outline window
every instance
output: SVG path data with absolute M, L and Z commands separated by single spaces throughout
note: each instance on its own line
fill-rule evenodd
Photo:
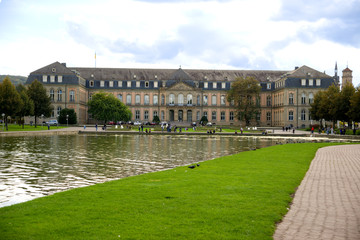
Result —
M 55 82 L 55 77 L 56 76 L 52 75 L 50 77 L 50 82 L 53 82 L 51 83 Z
M 203 116 L 207 118 L 208 114 L 207 111 L 204 111 L 203 114 Z
M 149 113 L 146 109 L 144 112 L 144 119 L 147 120 L 149 119 Z
M 221 95 L 220 101 L 221 99 L 221 105 L 225 105 L 226 103 L 225 99 L 225 95 Z
M 213 89 L 216 89 L 217 87 L 217 83 L 215 82 L 213 82 Z
M 217 103 L 216 95 L 212 95 L 212 105 L 216 105 Z
M 57 101 L 62 101 L 62 91 L 60 88 L 57 92 Z
M 213 111 L 212 114 L 212 120 L 216 120 L 216 111 Z
M 138 93 L 135 97 L 135 104 L 139 105 L 140 103 L 140 96 Z
M 200 103 L 200 95 L 198 95 L 197 98 L 197 104 L 199 107 Z
M 123 101 L 122 94 L 118 94 L 117 97 L 121 102 Z
M 52 88 L 50 91 L 50 100 L 53 101 L 54 101 L 54 91 Z
M 196 116 L 196 120 L 199 121 L 200 119 L 200 111 L 197 111 Z
M 209 96 L 205 95 L 203 97 L 203 105 L 208 105 L 208 97 Z
M 316 79 L 316 86 L 321 86 L 321 79 Z
M 309 104 L 312 104 L 314 101 L 314 97 L 313 93 L 309 93 Z
M 57 116 L 61 116 L 60 115 L 61 110 L 62 110 L 60 106 L 57 108 Z
M 131 88 L 131 81 L 127 81 L 127 87 L 130 88 Z
M 118 81 L 118 87 L 122 87 L 122 81 Z
M 267 111 L 266 116 L 267 121 L 271 121 L 271 112 L 268 112 Z
M 271 96 L 267 96 L 267 106 L 271 106 Z
M 221 84 L 222 89 L 225 89 L 226 88 L 226 84 L 227 83 L 223 82 Z
M 231 106 L 234 106 L 235 105 L 235 101 L 233 100 L 231 100 L 230 103 Z
M 221 113 L 221 119 L 222 121 L 225 120 L 225 112 L 223 110 Z
M 136 110 L 135 113 L 135 119 L 138 120 L 140 119 L 140 110 Z
M 294 116 L 293 115 L 293 111 L 289 111 L 289 121 L 293 121 Z
M 184 99 L 183 94 L 179 94 L 178 97 L 178 105 L 181 106 L 183 105 L 184 101 Z
M 154 88 L 158 88 L 158 81 L 154 81 Z
M 164 111 L 161 111 L 161 120 L 164 121 L 165 119 L 165 115 Z
M 153 117 L 158 116 L 158 112 L 157 111 L 153 111 Z
M 146 94 L 144 97 L 144 105 L 149 105 L 150 104 L 149 100 L 150 101 L 149 95 Z
M 104 87 L 104 81 L 100 81 L 100 87 Z
M 92 100 L 92 93 L 89 93 L 89 100 Z
M 231 111 L 229 116 L 229 120 L 232 121 L 234 120 L 234 112 Z
M 43 82 L 47 82 L 47 75 L 43 75 Z
M 175 95 L 174 94 L 170 94 L 169 97 L 169 103 L 170 105 L 174 105 L 175 103 Z
M 192 95 L 190 94 L 188 94 L 187 97 L 187 105 L 192 105 L 193 101 L 192 99 Z
M 145 88 L 149 88 L 149 82 L 147 80 L 145 83 Z
M 140 81 L 136 81 L 136 88 L 139 88 L 140 86 Z
M 204 82 L 204 88 L 208 88 L 208 82 Z
M 260 121 L 261 119 L 261 114 L 262 113 L 258 112 L 256 114 L 256 121 Z
M 309 86 L 313 86 L 313 79 L 309 79 Z
M 306 115 L 305 110 L 302 110 L 301 113 L 301 120 L 304 121 L 306 120 Z
M 109 81 L 109 87 L 113 87 L 113 81 Z
M 75 100 L 75 91 L 73 90 L 71 90 L 69 96 L 70 94 L 70 102 L 74 102 Z
M 267 83 L 267 89 L 271 89 L 271 83 Z
M 294 104 L 294 100 L 293 93 L 290 93 L 289 96 L 289 105 L 293 105 Z
M 306 86 L 306 79 L 301 79 L 301 86 Z
M 165 96 L 163 95 L 161 95 L 161 105 L 164 105 L 165 103 Z
M 89 81 L 90 87 L 94 87 L 94 81 L 90 81 L 90 83 Z
M 62 76 L 60 76 L 62 75 L 58 76 L 58 82 L 61 83 L 62 81 Z
M 306 104 L 306 97 L 305 93 L 302 93 L 301 100 L 301 104 Z
M 126 97 L 126 104 L 131 105 L 132 99 L 131 95 L 129 93 Z
M 153 98 L 153 105 L 158 105 L 158 95 L 154 95 Z

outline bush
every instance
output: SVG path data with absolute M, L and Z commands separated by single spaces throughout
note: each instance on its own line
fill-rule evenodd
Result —
M 60 115 L 58 121 L 61 124 L 76 124 L 77 122 L 77 117 L 76 112 L 72 109 L 71 109 L 66 108 L 61 110 Z M 67 114 L 68 116 L 68 121 L 67 118 Z

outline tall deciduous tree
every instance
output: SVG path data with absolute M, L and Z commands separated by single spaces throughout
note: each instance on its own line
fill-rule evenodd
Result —
M 34 104 L 32 100 L 30 98 L 27 93 L 27 90 L 25 86 L 21 84 L 20 84 L 16 86 L 16 90 L 17 90 L 23 103 L 23 105 L 18 114 L 18 115 L 20 119 L 20 123 L 22 123 L 22 128 L 24 128 L 24 122 L 23 120 L 25 116 L 32 116 L 34 113 Z
M 34 80 L 29 86 L 27 91 L 28 95 L 33 102 L 34 104 L 35 128 L 37 125 L 37 118 L 43 115 L 46 117 L 50 117 L 52 109 L 51 106 L 51 101 L 49 96 L 47 95 L 46 90 L 42 84 L 37 80 Z
M 106 122 L 111 120 L 114 121 L 127 121 L 131 119 L 131 112 L 126 105 L 125 105 L 118 99 L 112 94 L 103 92 L 100 92 L 93 95 L 92 98 L 88 103 L 89 108 L 88 113 L 92 114 L 92 118 Z
M 352 97 L 355 93 L 355 89 L 351 83 L 349 83 L 341 87 L 342 88 L 339 96 L 338 107 L 339 105 L 337 113 L 338 120 L 340 120 L 344 122 L 347 122 L 349 127 L 351 127 L 351 111 L 350 107 L 351 107 L 350 101 Z
M 260 113 L 260 104 L 257 103 L 261 89 L 258 82 L 255 78 L 251 77 L 244 78 L 238 78 L 233 84 L 227 95 L 227 100 L 234 103 L 234 104 L 237 109 L 236 116 L 240 121 L 245 121 L 246 125 L 250 125 L 251 120 L 256 118 L 256 114 Z
M 66 108 L 60 111 L 59 119 L 58 120 L 60 124 L 76 124 L 77 122 L 77 117 L 76 113 L 74 109 L 70 109 Z
M 352 120 L 356 122 L 360 122 L 360 87 L 359 87 L 351 98 L 350 103 L 350 108 L 349 115 L 350 115 Z
M 8 116 L 15 116 L 19 111 L 22 108 L 23 104 L 19 94 L 18 93 L 15 88 L 15 87 L 7 77 L 6 77 L 2 83 L 0 85 L 0 114 L 4 113 L 5 114 L 5 118 L 6 130 L 8 130 L 8 126 L 7 121 Z

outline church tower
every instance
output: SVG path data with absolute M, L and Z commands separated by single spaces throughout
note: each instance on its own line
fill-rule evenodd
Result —
M 340 82 L 338 74 L 338 72 L 337 61 L 335 64 L 335 72 L 334 70 L 335 74 L 334 77 L 334 81 L 337 87 L 338 85 L 339 87 Z
M 351 71 L 348 67 L 342 71 L 343 75 L 342 73 L 342 86 L 344 86 L 349 83 L 352 84 L 352 69 Z

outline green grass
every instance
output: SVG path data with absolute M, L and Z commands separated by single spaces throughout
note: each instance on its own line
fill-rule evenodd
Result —
M 45 124 L 42 126 L 41 124 L 36 126 L 36 129 L 34 125 L 32 126 L 28 125 L 24 125 L 24 129 L 23 130 L 22 125 L 14 124 L 8 124 L 8 131 L 36 131 L 47 130 L 48 128 L 46 124 Z M 54 129 L 58 129 L 65 128 L 64 126 L 50 126 L 50 130 Z M 0 125 L 0 131 L 2 131 L 3 130 L 3 126 L 1 123 Z M 6 132 L 6 127 L 5 125 L 4 130 Z
M 271 239 L 276 225 L 287 211 L 293 193 L 302 180 L 318 148 L 333 144 L 327 143 L 305 143 L 299 144 L 279 145 L 254 151 L 245 152 L 204 162 L 194 169 L 179 167 L 170 170 L 140 175 L 89 187 L 75 189 L 0 209 L 0 239 Z

